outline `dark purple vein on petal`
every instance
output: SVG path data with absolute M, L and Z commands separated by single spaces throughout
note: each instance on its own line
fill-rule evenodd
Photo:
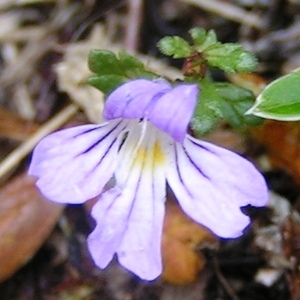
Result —
M 87 154 L 89 152 L 98 145 L 104 140 L 119 126 L 121 122 L 120 122 L 115 126 L 107 133 L 98 140 L 84 151 L 82 153 L 78 154 L 78 156 L 83 154 Z M 91 131 L 93 130 L 88 130 Z
M 181 172 L 179 167 L 178 154 L 176 144 L 174 143 L 175 160 L 176 162 L 176 170 L 178 174 L 179 179 L 183 186 L 186 191 L 191 198 L 193 198 L 193 196 L 189 190 L 188 190 L 182 177 Z
M 211 179 L 196 165 L 191 157 L 188 153 L 184 147 L 183 149 L 188 159 L 196 170 L 200 173 L 202 174 L 202 176 L 209 180 Z M 206 148 L 204 147 L 200 146 L 202 149 L 206 150 Z M 207 151 L 209 151 L 208 149 Z

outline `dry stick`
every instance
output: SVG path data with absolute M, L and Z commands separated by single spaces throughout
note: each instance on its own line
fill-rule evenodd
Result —
M 2 88 L 6 87 L 13 82 L 22 82 L 26 78 L 27 78 L 31 75 L 33 71 L 32 66 L 34 66 L 36 61 L 37 61 L 50 49 L 55 45 L 55 40 L 51 36 L 41 41 L 35 41 L 26 45 L 24 49 L 21 54 L 22 58 L 13 64 L 10 65 L 3 73 L 0 78 L 0 84 Z
M 127 23 L 125 40 L 124 45 L 125 43 L 125 49 L 130 52 L 134 53 L 137 52 L 139 41 L 139 37 L 142 19 L 143 9 L 143 0 L 130 0 L 128 4 L 128 8 Z
M 38 26 L 33 26 L 29 27 L 28 25 L 28 28 L 22 28 L 12 31 L 14 32 L 5 33 L 0 35 L 0 43 L 7 43 L 11 42 L 15 43 L 22 42 L 28 42 L 28 40 L 40 40 L 40 37 L 43 36 L 43 29 L 36 27 Z
M 37 63 L 42 56 L 56 45 L 57 41 L 53 34 L 57 29 L 68 23 L 68 21 L 79 11 L 78 5 L 73 5 L 67 15 L 64 11 L 59 11 L 47 26 L 45 31 L 36 36 L 33 41 L 29 42 L 24 48 L 20 54 L 21 59 L 14 63 L 10 65 L 0 77 L 0 83 L 1 89 L 13 83 L 23 82 L 32 75 Z
M 250 13 L 241 8 L 223 1 L 217 0 L 181 0 L 181 1 L 198 6 L 205 10 L 216 14 L 233 21 L 253 27 L 257 29 L 264 29 L 264 24 L 263 19 L 252 13 Z
M 20 161 L 28 155 L 37 143 L 44 137 L 50 133 L 57 129 L 67 121 L 71 117 L 77 112 L 78 106 L 72 104 L 69 105 L 47 122 L 38 130 L 27 140 L 9 154 L 5 159 L 0 162 L 0 178 L 1 178 L 16 166 L 20 163 Z
M 222 285 L 225 290 L 232 300 L 240 300 L 238 296 L 236 295 L 234 290 L 233 289 L 229 284 L 226 279 L 223 275 L 220 270 L 218 261 L 216 257 L 213 257 L 212 261 L 213 263 L 215 273 L 218 279 Z

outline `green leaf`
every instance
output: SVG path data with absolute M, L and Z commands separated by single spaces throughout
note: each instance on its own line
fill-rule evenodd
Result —
M 239 72 L 243 72 L 248 73 L 252 72 L 256 70 L 258 66 L 258 62 L 256 56 L 255 58 L 254 54 L 248 51 L 243 50 L 239 55 L 237 58 L 237 66 L 236 71 Z
M 91 50 L 89 57 L 89 66 L 92 72 L 97 74 L 88 79 L 88 83 L 93 86 L 99 89 L 105 93 L 109 92 L 116 88 L 119 84 L 124 82 L 128 79 L 145 78 L 150 79 L 154 79 L 159 76 L 147 70 L 144 65 L 140 60 L 129 54 L 123 51 L 120 52 L 117 57 L 113 52 L 105 50 Z
M 192 38 L 195 45 L 194 47 L 197 52 L 202 54 L 206 61 L 208 65 L 219 68 L 223 70 L 228 73 L 241 72 L 249 72 L 254 71 L 257 66 L 257 61 L 253 54 L 243 49 L 243 48 L 240 44 L 226 43 L 225 44 L 218 42 L 215 32 L 211 30 L 206 33 L 205 30 L 198 28 L 193 28 L 190 32 Z
M 217 118 L 212 110 L 205 106 L 204 105 L 201 109 L 201 116 L 197 114 L 195 114 L 191 121 L 191 127 L 193 131 L 197 137 L 203 136 L 210 132 L 210 131 L 214 129 L 219 119 Z
M 100 90 L 104 93 L 107 94 L 114 90 L 116 87 L 120 85 L 126 81 L 126 78 L 123 76 L 117 75 L 113 75 L 109 74 L 111 75 L 93 76 L 89 77 L 87 83 L 89 84 Z
M 189 32 L 193 40 L 194 44 L 199 46 L 203 44 L 206 38 L 206 31 L 202 28 L 192 28 Z
M 223 44 L 219 43 L 214 44 L 207 48 L 204 52 L 204 56 L 209 64 L 214 67 L 218 67 L 228 73 L 241 72 L 249 72 L 254 71 L 257 66 L 257 61 L 253 54 L 249 52 L 244 50 L 241 45 L 228 43 Z
M 229 83 L 217 83 L 214 84 L 217 91 L 221 98 L 218 104 L 223 113 L 223 118 L 233 127 L 241 129 L 245 127 L 245 125 L 258 125 L 262 123 L 262 119 L 254 116 L 245 115 L 245 112 L 252 106 L 254 99 L 254 95 L 250 91 L 240 87 L 234 85 Z
M 200 89 L 199 98 L 191 123 L 192 130 L 194 131 L 197 136 L 201 136 L 206 134 L 212 130 L 217 124 L 218 120 L 222 118 L 222 113 L 219 108 L 218 103 L 220 98 L 215 88 L 212 83 L 205 79 L 204 79 L 199 82 Z
M 114 74 L 123 75 L 124 73 L 120 64 L 119 60 L 113 52 L 106 50 L 99 50 L 95 49 L 90 52 L 88 60 L 88 64 L 91 71 L 95 73 L 100 75 L 109 74 Z
M 279 78 L 268 85 L 257 98 L 256 103 L 251 109 L 247 111 L 247 114 L 253 114 L 264 118 L 285 121 L 295 121 L 300 120 L 300 69 L 298 69 L 293 72 L 285 76 Z
M 157 45 L 160 50 L 163 54 L 177 58 L 189 58 L 185 61 L 184 70 L 185 74 L 196 74 L 195 70 L 190 70 L 197 66 L 200 70 L 199 74 L 203 77 L 203 71 L 208 66 L 219 68 L 227 73 L 242 72 L 251 72 L 255 70 L 257 66 L 257 60 L 251 52 L 244 50 L 240 44 L 226 43 L 225 44 L 218 42 L 216 34 L 214 30 L 205 31 L 204 29 L 198 28 L 192 28 L 189 32 L 193 41 L 193 45 L 189 45 L 185 40 L 177 36 L 169 36 L 160 40 Z
M 168 56 L 171 56 L 175 58 L 184 58 L 189 57 L 192 53 L 192 49 L 190 45 L 183 39 L 181 37 L 175 36 L 169 36 L 162 38 L 157 44 L 157 46 L 162 53 Z
M 124 51 L 121 51 L 118 55 L 118 56 L 122 70 L 124 73 L 129 72 L 134 72 L 134 71 L 138 72 L 138 70 L 144 70 L 145 68 L 143 63 L 138 59 L 128 53 Z
M 197 46 L 196 48 L 198 52 L 202 52 L 213 45 L 216 45 L 214 44 L 218 43 L 216 34 L 214 30 L 209 30 L 206 34 L 204 41 L 201 44 L 195 43 Z
M 147 70 L 146 69 L 144 65 L 140 60 L 135 57 L 124 51 L 121 51 L 118 56 L 119 58 L 120 64 L 125 76 L 128 78 L 133 79 L 137 78 L 137 77 L 150 79 L 154 79 L 158 77 L 159 76 Z
M 254 98 L 253 94 L 249 91 L 229 83 L 215 83 L 203 78 L 199 83 L 200 88 L 199 99 L 191 123 L 192 128 L 198 137 L 199 136 L 206 134 L 214 128 L 219 120 L 225 120 L 233 127 L 240 129 L 244 128 L 247 125 L 257 125 L 261 123 L 263 119 L 253 116 L 248 116 L 244 115 L 245 111 L 253 104 Z

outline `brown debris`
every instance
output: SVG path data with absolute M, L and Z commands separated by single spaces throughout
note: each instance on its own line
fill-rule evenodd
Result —
M 46 200 L 40 194 L 35 186 L 35 180 L 25 175 L 21 175 L 10 182 L 0 190 L 0 281 L 4 280 L 10 276 L 30 259 L 40 247 L 48 236 L 56 223 L 58 218 L 62 211 L 63 206 Z
M 258 127 L 251 130 L 252 136 L 266 148 L 267 155 L 272 163 L 275 167 L 284 169 L 287 172 L 293 175 L 297 182 L 300 182 L 300 127 L 299 123 L 295 122 L 286 122 L 270 121 L 266 121 L 263 126 Z
M 6 110 L 0 108 L 0 136 L 19 141 L 23 141 L 27 139 L 30 135 L 38 129 L 39 125 L 33 122 L 26 121 L 21 119 L 18 115 L 12 114 L 10 111 Z
M 203 269 L 205 265 L 205 259 L 203 255 L 195 250 L 203 248 L 212 248 L 216 249 L 218 246 L 218 241 L 217 237 L 204 227 L 191 220 L 188 216 L 185 215 L 177 203 L 174 201 L 167 201 L 162 244 L 162 253 L 164 269 L 161 277 L 170 283 L 183 285 L 191 283 L 195 281 L 198 275 Z

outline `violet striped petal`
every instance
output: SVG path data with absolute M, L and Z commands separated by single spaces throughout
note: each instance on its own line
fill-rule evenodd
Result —
M 101 195 L 101 196 L 92 209 L 92 215 L 96 222 L 96 226 L 88 238 L 88 247 L 94 261 L 97 266 L 103 269 L 109 264 L 120 245 L 127 227 L 128 225 L 128 220 L 131 209 L 135 191 L 129 188 L 123 190 L 117 187 L 114 187 Z
M 38 177 L 37 186 L 48 199 L 58 202 L 65 203 L 81 203 L 99 195 L 106 184 L 111 178 L 116 168 L 116 158 L 122 138 L 122 133 L 126 128 L 128 121 L 117 120 L 101 125 L 84 125 L 63 130 L 53 133 L 41 140 L 34 150 L 32 159 L 29 171 L 29 175 Z
M 163 131 L 169 134 L 176 141 L 182 143 L 186 135 L 188 125 L 193 115 L 194 110 L 197 102 L 197 96 L 199 92 L 198 85 L 194 84 L 181 84 L 166 93 L 160 97 L 158 101 L 155 102 L 154 106 L 149 115 L 149 121 L 157 127 Z
M 174 144 L 174 150 L 167 173 L 167 180 L 177 199 L 185 213 L 197 222 L 202 224 L 210 229 L 219 236 L 226 238 L 232 238 L 240 236 L 245 228 L 249 223 L 249 217 L 245 215 L 241 212 L 240 207 L 250 204 L 256 206 L 261 206 L 265 205 L 268 199 L 267 188 L 264 180 L 262 176 L 250 162 L 238 155 L 230 151 L 211 144 L 206 142 L 199 141 L 188 136 L 183 145 Z
M 147 280 L 152 280 L 158 277 L 162 273 L 161 246 L 163 221 L 165 210 L 166 183 L 165 172 L 167 158 L 168 144 L 157 137 L 164 135 L 167 140 L 171 138 L 160 132 L 149 123 L 147 130 L 147 137 L 142 144 L 137 154 L 135 164 L 142 164 L 142 169 L 136 190 L 132 208 L 128 221 L 127 229 L 125 232 L 121 245 L 117 252 L 119 261 L 123 266 L 136 274 L 141 278 Z M 116 170 L 116 174 L 117 178 L 122 178 L 126 173 L 126 168 L 122 168 Z
M 105 119 L 123 118 L 136 119 L 144 118 L 147 119 L 158 128 L 173 137 L 178 142 L 182 143 L 186 134 L 188 125 L 193 114 L 197 101 L 197 96 L 199 92 L 198 84 L 181 84 L 171 89 L 170 84 L 164 81 L 152 81 L 144 79 L 138 79 L 123 84 L 110 94 L 107 100 L 103 114 Z
M 141 131 L 137 124 L 130 124 L 132 127 L 125 142 L 120 151 L 119 165 L 116 170 L 116 186 L 102 195 L 93 209 L 93 216 L 97 224 L 88 241 L 89 249 L 97 266 L 105 268 L 115 253 L 117 253 L 120 264 L 143 279 L 151 280 L 159 276 L 162 270 L 161 255 L 161 241 L 164 211 L 165 187 L 165 168 L 166 158 L 161 145 L 157 144 L 156 134 L 160 134 L 151 124 L 147 129 L 147 139 L 143 140 L 137 149 Z
M 104 119 L 109 120 L 117 118 L 139 119 L 144 117 L 148 114 L 156 100 L 167 91 L 171 90 L 171 87 L 169 83 L 165 81 L 157 81 L 142 79 L 136 79 L 128 82 L 122 85 L 115 90 L 108 96 L 103 113 Z

